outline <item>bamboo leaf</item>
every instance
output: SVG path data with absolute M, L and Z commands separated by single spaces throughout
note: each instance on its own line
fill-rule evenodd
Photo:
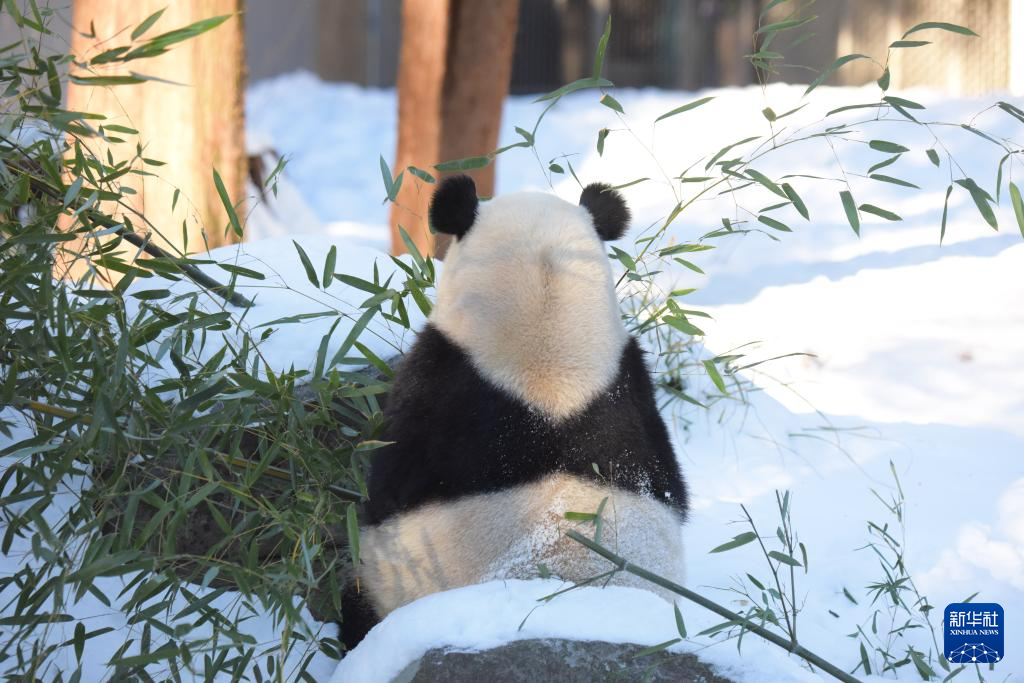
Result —
M 874 180 L 894 184 L 899 186 L 917 189 L 921 188 L 917 185 L 901 179 L 886 175 L 880 174 L 871 174 L 869 177 Z
M 971 178 L 966 178 L 953 181 L 968 190 L 979 212 L 985 220 L 993 229 L 998 230 L 998 226 L 997 219 L 990 203 L 992 200 L 991 196 L 984 190 Z
M 804 202 L 792 186 L 788 183 L 783 183 L 781 187 L 786 195 L 791 201 L 798 212 L 805 220 L 809 220 L 809 212 Z
M 861 59 L 868 59 L 868 56 L 861 54 L 848 54 L 838 58 L 817 77 L 811 83 L 805 91 L 804 97 L 820 85 L 834 72 L 849 62 Z
M 1022 237 L 1024 237 L 1024 202 L 1022 198 L 1021 192 L 1016 184 L 1009 182 L 1009 192 L 1015 215 Z
M 433 167 L 438 171 L 445 172 L 471 170 L 484 167 L 491 163 L 493 157 L 487 156 L 476 156 L 474 157 L 469 157 L 437 164 Z
M 304 249 L 293 239 L 293 244 L 297 252 L 308 279 L 315 287 L 320 288 L 320 283 L 313 265 Z
M 853 230 L 858 237 L 860 236 L 860 225 L 859 214 L 852 195 L 850 191 L 845 190 L 840 192 L 841 201 L 848 220 Z
M 360 559 L 360 543 L 358 522 L 355 504 L 350 504 L 347 509 L 346 514 L 346 525 L 349 548 L 352 560 L 353 566 L 358 567 Z
M 326 258 L 322 273 L 321 281 L 324 289 L 330 286 L 333 280 L 337 257 L 337 249 L 336 245 L 332 245 L 330 248 Z
M 758 221 L 776 230 L 787 232 L 792 232 L 792 230 L 785 224 L 775 219 L 765 215 L 758 215 Z
M 231 227 L 235 234 L 240 238 L 243 236 L 243 230 L 238 216 L 234 206 L 231 201 L 220 174 L 214 168 L 213 176 L 216 189 L 222 203 L 227 213 Z
M 954 186 L 952 184 L 948 186 L 945 197 L 940 231 L 940 244 L 942 243 L 946 230 L 948 214 L 948 205 L 950 196 Z
M 785 191 L 764 174 L 754 169 L 748 168 L 746 171 L 746 175 L 779 196 L 789 200 L 789 198 Z
M 597 77 L 583 78 L 561 87 L 534 100 L 535 103 L 560 98 L 570 93 L 585 89 L 602 88 L 611 87 L 615 84 L 606 79 Z
M 912 34 L 923 30 L 936 29 L 974 37 L 979 37 L 977 33 L 967 27 L 945 22 L 928 21 L 917 24 L 903 34 L 904 38 Z
M 603 68 L 605 54 L 611 31 L 612 25 L 612 18 L 610 12 L 596 50 L 592 76 L 595 79 L 600 79 Z
M 604 94 L 599 102 L 603 105 L 621 114 L 625 114 L 621 105 L 615 98 L 608 94 Z
M 701 106 L 714 99 L 714 96 L 708 96 L 691 102 L 663 114 L 655 119 L 655 123 L 670 117 L 686 112 Z
M 791 556 L 774 550 L 768 553 L 769 557 L 789 566 L 798 567 L 802 566 L 800 562 Z
M 701 361 L 708 375 L 718 390 L 724 394 L 728 394 L 724 381 L 713 360 L 708 359 L 708 360 Z
M 901 154 L 909 151 L 909 148 L 903 146 L 896 143 L 883 140 L 871 140 L 869 143 L 869 147 L 874 150 L 894 154 Z
M 736 536 L 731 540 L 722 544 L 709 551 L 709 553 L 716 553 L 723 552 L 737 548 L 750 543 L 757 539 L 757 535 L 752 531 L 747 531 Z
M 875 215 L 890 221 L 901 221 L 902 219 L 899 215 L 871 204 L 861 204 L 858 210 Z
M 150 15 L 133 30 L 130 35 L 132 40 L 136 40 L 152 27 L 165 11 L 167 7 L 165 7 Z

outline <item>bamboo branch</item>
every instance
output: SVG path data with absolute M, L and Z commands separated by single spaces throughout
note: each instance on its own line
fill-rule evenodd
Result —
M 625 559 L 576 531 L 570 530 L 566 535 L 616 565 L 618 569 L 632 574 L 679 595 L 733 622 L 740 624 L 762 638 L 800 657 L 845 683 L 860 683 L 859 680 L 793 641 L 789 641 L 740 615 L 688 589 L 658 575 L 630 563 Z

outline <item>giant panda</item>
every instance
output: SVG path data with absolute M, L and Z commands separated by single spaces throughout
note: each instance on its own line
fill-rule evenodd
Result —
M 604 241 L 622 237 L 630 218 L 623 197 L 607 186 L 594 183 L 583 190 L 578 206 L 546 193 L 521 192 L 479 203 L 473 179 L 463 175 L 444 179 L 432 198 L 428 216 L 435 231 L 453 236 L 428 322 L 400 364 L 385 409 L 387 446 L 375 452 L 367 482 L 368 496 L 360 532 L 361 562 L 343 599 L 342 641 L 350 649 L 390 611 L 431 593 L 495 579 L 536 577 L 543 572 L 577 582 L 608 571 L 612 565 L 563 534 L 576 525 L 593 536 L 593 522 L 567 520 L 565 512 L 602 513 L 602 543 L 639 565 L 681 583 L 683 570 L 681 528 L 687 509 L 687 494 L 640 346 L 624 327 Z M 631 575 L 619 573 L 611 582 L 652 588 Z

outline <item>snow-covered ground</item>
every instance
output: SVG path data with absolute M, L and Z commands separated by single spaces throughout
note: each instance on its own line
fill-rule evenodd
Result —
M 794 352 L 811 353 L 765 363 L 743 374 L 756 388 L 745 403 L 728 400 L 671 414 L 677 450 L 693 495 L 693 513 L 685 531 L 690 587 L 740 612 L 750 606 L 730 590 L 749 572 L 763 579 L 768 572 L 755 544 L 716 555 L 707 551 L 746 530 L 739 505 L 744 503 L 766 537 L 777 525 L 775 490 L 791 490 L 793 525 L 808 553 L 808 572 L 797 572 L 800 643 L 850 671 L 861 661 L 854 633 L 859 625 L 869 632 L 873 603 L 867 587 L 885 576 L 870 548 L 869 521 L 887 525 L 905 545 L 904 560 L 919 590 L 938 609 L 978 591 L 977 601 L 1001 603 L 1011 625 L 1006 644 L 1024 649 L 1017 626 L 1024 609 L 1024 243 L 1004 199 L 998 234 L 983 223 L 966 191 L 953 192 L 944 246 L 937 245 L 944 190 L 951 176 L 947 157 L 936 170 L 918 145 L 931 145 L 930 136 L 903 122 L 866 127 L 862 139 L 895 139 L 915 149 L 884 172 L 924 187 L 917 192 L 849 176 L 857 201 L 880 205 L 905 217 L 899 224 L 864 216 L 859 240 L 846 223 L 835 184 L 792 178 L 810 210 L 811 221 L 780 213 L 793 230 L 776 243 L 756 233 L 716 241 L 718 249 L 693 255 L 707 277 L 686 270 L 659 275 L 664 285 L 702 287 L 686 301 L 714 317 L 701 323 L 709 356 L 742 346 L 752 362 Z M 272 239 L 217 251 L 219 259 L 273 269 L 288 288 L 241 289 L 258 299 L 248 324 L 331 307 L 345 312 L 366 295 L 337 282 L 324 294 L 309 284 L 288 235 L 296 235 L 315 263 L 321 263 L 331 243 L 339 246 L 339 266 L 365 272 L 387 236 L 378 156 L 394 157 L 395 93 L 322 83 L 303 73 L 253 85 L 248 100 L 249 144 L 290 156 L 278 201 L 253 213 L 253 232 Z M 802 86 L 704 92 L 616 91 L 633 133 L 590 91 L 569 96 L 547 115 L 538 135 L 539 158 L 519 149 L 499 156 L 497 193 L 543 187 L 576 201 L 580 188 L 570 176 L 545 177 L 546 161 L 567 154 L 581 181 L 618 183 L 677 174 L 736 139 L 769 133 L 763 107 L 782 113 L 801 104 Z M 445 636 L 460 647 L 487 647 L 515 638 L 554 636 L 627 640 L 650 645 L 676 636 L 672 607 L 652 595 L 626 589 L 582 589 L 543 605 L 519 626 L 553 583 L 491 583 L 431 597 L 391 614 L 337 669 L 334 681 L 381 681 Z M 676 647 L 693 650 L 738 681 L 819 681 L 798 660 L 748 634 L 741 643 L 694 635 L 721 620 L 693 605 L 679 602 L 691 639 Z M 755 167 L 773 177 L 785 172 L 832 177 L 839 174 L 831 148 L 819 138 L 767 156 Z M 312 365 L 317 343 L 333 320 L 319 319 L 283 330 L 263 351 L 278 367 Z M 943 128 L 941 141 L 964 169 L 991 190 L 1000 154 L 969 131 Z M 631 252 L 632 238 L 667 215 L 676 201 L 665 180 L 651 180 L 625 189 L 636 227 L 618 246 Z M 691 241 L 720 225 L 721 215 L 745 219 L 728 196 L 692 204 L 672 227 L 675 238 Z M 71 609 L 94 628 L 107 623 L 118 630 L 90 641 L 96 681 L 104 676 L 103 660 L 125 639 L 125 619 L 85 600 Z M 877 99 L 877 88 L 819 88 L 809 106 L 781 122 L 793 127 L 815 123 L 830 108 Z M 900 94 L 928 105 L 928 120 L 965 122 L 1002 95 L 973 101 L 916 91 Z M 501 145 L 519 141 L 512 127 L 532 128 L 541 106 L 516 96 L 506 106 Z M 886 156 L 853 141 L 835 146 L 846 173 L 861 173 Z M 974 122 L 989 133 L 1020 138 L 1018 121 L 991 109 Z M 382 328 L 363 341 L 383 356 L 409 343 L 410 337 Z M 907 499 L 903 529 L 872 492 L 887 499 L 895 492 L 890 461 Z M 924 653 L 933 649 L 931 635 L 918 628 L 892 637 L 894 654 L 903 655 L 906 641 Z M 1011 650 L 986 680 L 1024 677 L 1024 653 Z M 717 97 L 708 104 L 653 126 L 655 117 L 708 93 Z M 336 663 L 317 653 L 310 670 L 319 681 L 328 678 Z M 269 619 L 248 621 L 260 643 L 276 640 Z M 596 132 L 611 128 L 603 157 L 595 151 Z M 773 202 L 767 194 L 743 202 L 751 209 Z M 901 679 L 919 679 L 912 664 L 897 670 Z M 1020 178 L 1020 162 L 1008 162 L 1003 172 Z M 348 322 L 334 331 L 335 346 L 345 337 Z M 883 636 L 894 625 L 878 620 Z M 116 595 L 120 578 L 105 588 Z M 694 377 L 693 392 L 708 380 Z

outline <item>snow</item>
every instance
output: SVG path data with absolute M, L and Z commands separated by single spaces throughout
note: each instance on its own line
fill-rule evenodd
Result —
M 490 582 L 431 595 L 395 611 L 362 642 L 337 668 L 331 683 L 365 682 L 386 683 L 426 651 L 439 645 L 467 651 L 492 648 L 512 641 L 537 638 L 560 638 L 655 645 L 679 637 L 671 604 L 647 591 L 619 586 L 578 588 L 546 602 L 541 599 L 569 586 L 554 580 L 521 581 L 510 580 Z M 751 640 L 744 644 L 745 658 L 739 659 L 723 648 L 676 647 L 672 650 L 692 650 L 723 674 L 735 680 L 775 680 L 814 681 L 818 678 L 796 667 L 779 648 Z M 710 626 L 714 620 L 688 620 L 686 628 Z
M 681 271 L 659 275 L 663 287 L 701 287 L 686 303 L 714 316 L 702 321 L 708 357 L 741 347 L 753 362 L 795 352 L 812 354 L 771 361 L 745 372 L 748 403 L 720 399 L 706 411 L 673 409 L 667 416 L 694 501 L 685 533 L 689 587 L 737 611 L 750 607 L 732 589 L 749 572 L 763 580 L 768 572 L 755 544 L 716 555 L 707 551 L 746 530 L 739 504 L 744 504 L 767 538 L 777 523 L 775 490 L 792 491 L 792 525 L 808 550 L 808 573 L 797 570 L 800 643 L 849 671 L 859 663 L 857 643 L 847 635 L 870 623 L 873 606 L 866 586 L 884 577 L 870 543 L 868 521 L 887 524 L 905 545 L 904 561 L 921 593 L 938 609 L 980 590 L 977 600 L 1001 603 L 1013 624 L 1024 611 L 1024 412 L 1024 248 L 1004 196 L 998 233 L 983 223 L 966 191 L 954 190 L 944 244 L 939 246 L 939 220 L 950 171 L 944 148 L 985 188 L 993 187 L 999 150 L 961 128 L 938 129 L 942 168 L 933 167 L 918 146 L 935 144 L 927 133 L 903 122 L 869 123 L 836 147 L 843 169 L 822 140 L 799 142 L 768 154 L 754 166 L 773 177 L 785 171 L 833 178 L 847 172 L 857 201 L 874 203 L 905 217 L 897 224 L 864 215 L 860 239 L 851 232 L 839 203 L 840 183 L 791 179 L 810 209 L 810 223 L 785 208 L 777 215 L 794 229 L 776 243 L 759 234 L 732 237 L 693 258 L 709 275 Z M 216 251 L 216 258 L 275 272 L 268 282 L 240 281 L 240 291 L 258 302 L 246 319 L 250 328 L 287 315 L 328 310 L 343 317 L 330 348 L 343 340 L 366 294 L 336 281 L 325 292 L 309 283 L 290 239 L 297 239 L 318 269 L 331 245 L 338 246 L 338 271 L 367 278 L 376 259 L 384 277 L 395 268 L 385 255 L 387 210 L 377 157 L 394 158 L 395 93 L 320 82 L 306 73 L 254 84 L 249 93 L 247 120 L 252 150 L 290 158 L 275 197 L 254 209 L 249 221 L 262 240 Z M 615 91 L 632 131 L 591 92 L 574 93 L 548 114 L 538 134 L 540 165 L 529 151 L 513 150 L 499 157 L 497 192 L 543 187 L 573 201 L 580 190 L 571 176 L 546 176 L 547 161 L 566 154 L 583 183 L 654 178 L 623 190 L 635 214 L 634 229 L 618 246 L 629 251 L 635 236 L 663 220 L 677 200 L 665 180 L 730 142 L 770 132 L 760 112 L 766 105 L 781 113 L 799 105 L 803 87 L 776 86 L 689 93 L 649 90 Z M 486 648 L 517 638 L 553 636 L 655 644 L 676 636 L 672 607 L 650 593 L 627 588 L 579 589 L 542 604 L 536 600 L 561 586 L 555 582 L 506 582 L 473 586 L 426 598 L 390 614 L 336 670 L 334 681 L 382 681 L 431 647 Z M 824 680 L 779 649 L 747 634 L 738 652 L 735 641 L 693 636 L 720 619 L 681 600 L 690 638 L 676 648 L 693 651 L 739 682 Z M 932 120 L 967 121 L 995 135 L 1012 137 L 1019 123 L 988 106 L 1002 94 L 972 100 L 913 90 L 899 95 L 924 103 Z M 329 316 L 279 328 L 262 349 L 273 367 L 311 367 L 319 341 L 335 319 Z M 121 615 L 87 598 L 68 609 L 95 629 L 107 624 L 118 630 L 89 642 L 85 681 L 104 677 L 107 654 L 133 634 Z M 676 239 L 691 241 L 719 226 L 721 215 L 748 220 L 728 196 L 694 202 L 669 230 Z M 836 106 L 878 99 L 874 88 L 818 88 L 807 107 L 780 122 L 790 132 L 815 123 Z M 924 187 L 915 193 L 855 176 L 886 157 L 862 144 L 867 139 L 898 139 L 915 150 L 883 172 Z M 506 106 L 501 145 L 518 141 L 512 126 L 531 128 L 542 106 L 516 96 Z M 382 357 L 409 346 L 412 334 L 383 324 L 361 340 Z M 895 492 L 890 462 L 907 498 L 904 530 L 872 492 L 887 499 Z M 279 640 L 284 627 L 263 616 L 245 622 L 261 644 Z M 933 650 L 930 634 L 918 629 L 893 637 L 898 655 L 909 642 L 922 652 Z M 1024 675 L 1024 660 L 1012 653 L 995 667 L 991 680 Z M 716 100 L 653 126 L 655 117 L 707 94 Z M 317 652 L 310 668 L 316 680 L 328 680 L 337 663 Z M 18 538 L 0 571 L 15 571 L 28 549 Z M 595 152 L 596 130 L 611 128 L 603 157 Z M 774 201 L 766 191 L 742 202 L 752 209 Z M 115 596 L 130 577 L 106 580 L 104 591 Z M 895 672 L 900 679 L 920 679 L 911 664 Z M 54 640 L 70 637 L 70 625 L 57 625 Z M 708 380 L 694 376 L 687 390 L 699 392 Z M 225 609 L 239 600 L 230 594 L 219 597 Z M 1003 172 L 1020 174 L 1019 160 Z M 849 121 L 871 118 L 852 111 Z

